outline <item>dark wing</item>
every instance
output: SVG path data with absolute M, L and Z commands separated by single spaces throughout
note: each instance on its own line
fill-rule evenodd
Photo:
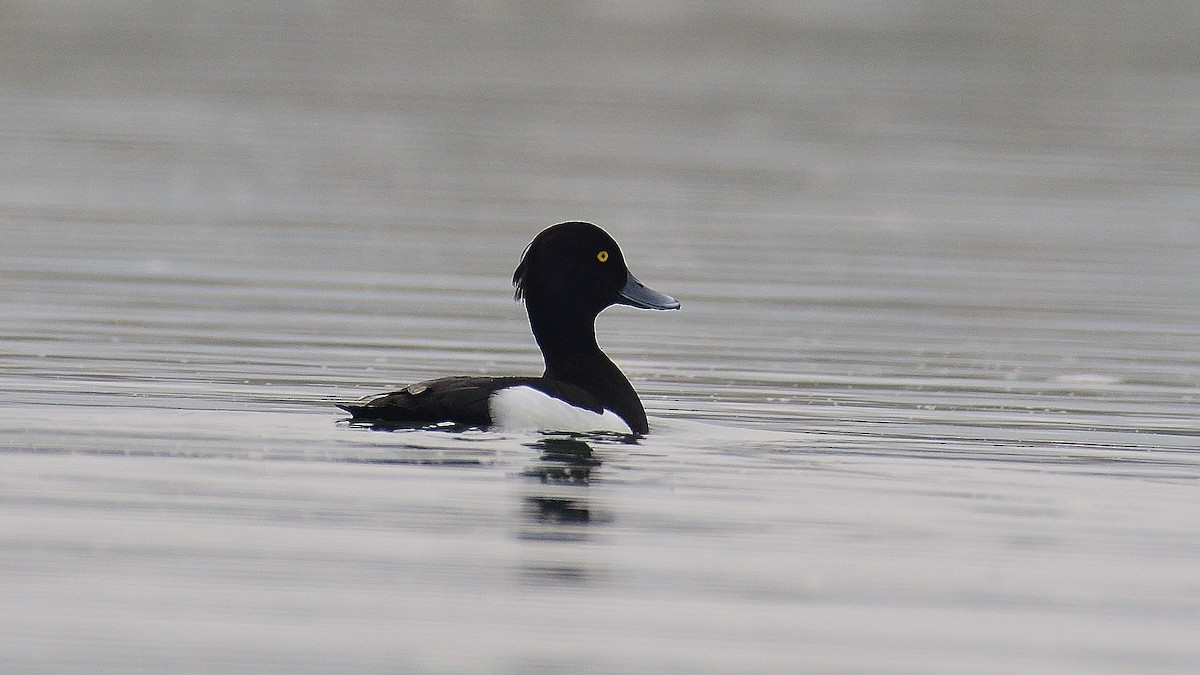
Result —
M 577 387 L 556 381 L 532 377 L 483 377 L 455 376 L 426 381 L 410 385 L 401 390 L 353 403 L 339 403 L 335 405 L 352 414 L 354 420 L 370 420 L 384 422 L 427 424 L 446 422 L 476 426 L 492 425 L 488 399 L 498 390 L 508 387 L 526 385 L 535 387 L 575 405 L 600 413 L 604 408 L 595 397 Z
M 462 376 L 430 380 L 410 385 L 401 390 L 353 403 L 340 403 L 336 405 L 352 414 L 354 419 L 393 422 L 426 423 L 451 422 L 475 426 L 484 426 L 492 424 L 487 400 L 496 390 L 509 386 L 527 383 L 536 378 L 502 377 L 474 377 Z

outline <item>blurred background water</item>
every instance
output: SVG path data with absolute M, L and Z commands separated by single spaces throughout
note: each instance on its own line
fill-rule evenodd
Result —
M 1200 190 L 1198 5 L 1190 2 L 665 2 L 518 3 L 17 2 L 0 7 L 0 593 L 0 644 L 11 672 L 1193 672 L 1200 667 L 1200 498 Z M 644 396 L 653 432 L 636 443 L 488 432 L 378 432 L 347 426 L 331 403 L 439 375 L 539 373 L 540 360 L 508 281 L 524 245 L 543 227 L 569 218 L 595 221 L 615 235 L 640 279 L 684 302 L 681 313 L 605 312 L 599 339 Z

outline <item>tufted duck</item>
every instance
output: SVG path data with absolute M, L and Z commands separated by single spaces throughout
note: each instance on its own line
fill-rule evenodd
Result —
M 601 228 L 586 222 L 564 222 L 543 230 L 528 246 L 513 276 L 516 300 L 524 300 L 533 334 L 543 354 L 545 371 L 541 377 L 448 377 L 412 384 L 402 390 L 338 406 L 351 413 L 355 420 L 419 424 L 450 422 L 478 426 L 489 425 L 559 431 L 611 431 L 643 435 L 649 430 L 645 410 L 629 381 L 597 345 L 594 325 L 597 314 L 614 303 L 640 308 L 667 310 L 680 308 L 680 302 L 645 286 L 628 270 L 618 244 Z

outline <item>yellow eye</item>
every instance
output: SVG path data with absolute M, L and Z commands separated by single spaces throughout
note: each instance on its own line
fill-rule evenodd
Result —
M 604 263 L 609 259 L 609 255 L 607 251 L 601 250 L 596 257 L 599 262 Z

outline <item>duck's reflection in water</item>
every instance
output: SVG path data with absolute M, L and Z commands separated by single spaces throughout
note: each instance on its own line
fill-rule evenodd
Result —
M 592 474 L 601 464 L 590 445 L 581 439 L 572 437 L 546 437 L 529 445 L 541 451 L 539 459 L 524 470 L 521 475 L 538 481 L 523 494 L 523 510 L 525 517 L 524 538 L 574 540 L 586 537 L 586 528 L 594 519 L 587 489 L 592 479 Z
M 527 445 L 541 451 L 540 460 L 524 470 L 523 475 L 539 479 L 544 484 L 586 485 L 591 481 L 591 471 L 602 463 L 595 456 L 593 450 L 587 442 L 575 437 L 547 437 Z
M 589 494 L 589 486 L 595 472 L 601 464 L 588 443 L 575 437 L 546 437 L 529 445 L 541 451 L 538 460 L 528 466 L 522 473 L 529 481 L 522 495 L 522 525 L 518 536 L 525 540 L 551 543 L 584 542 L 590 540 L 596 526 L 610 520 L 594 510 Z M 530 548 L 519 573 L 523 581 L 532 584 L 581 584 L 594 579 L 598 574 L 589 548 L 569 547 L 547 545 Z

